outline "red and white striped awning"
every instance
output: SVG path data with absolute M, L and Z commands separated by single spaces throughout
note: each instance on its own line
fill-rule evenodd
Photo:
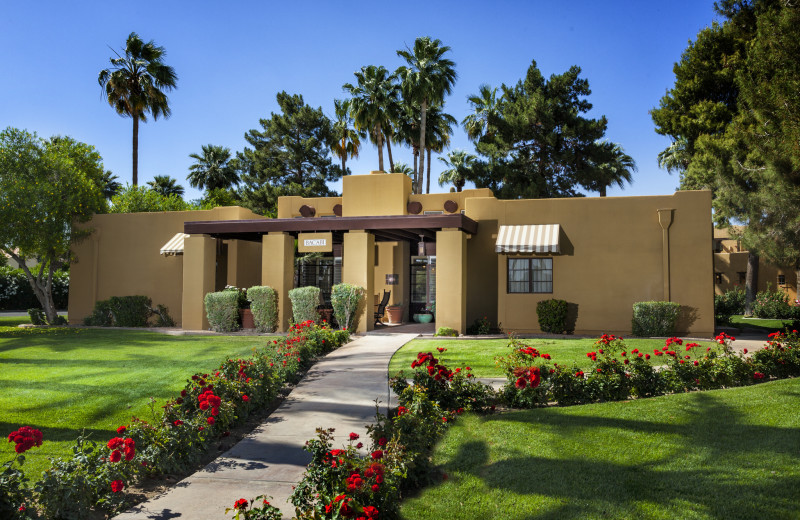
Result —
M 160 250 L 160 254 L 169 256 L 170 255 L 176 255 L 184 253 L 184 239 L 190 235 L 181 232 L 175 234 Z
M 560 224 L 551 224 L 549 225 L 501 225 L 497 237 L 495 249 L 496 253 L 560 253 L 559 239 L 560 229 Z

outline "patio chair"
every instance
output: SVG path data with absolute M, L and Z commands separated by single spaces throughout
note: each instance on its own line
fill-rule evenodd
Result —
M 382 325 L 380 320 L 384 316 L 386 307 L 388 303 L 391 291 L 386 291 L 384 290 L 382 298 L 379 304 L 377 305 L 377 309 L 374 314 L 375 325 Z

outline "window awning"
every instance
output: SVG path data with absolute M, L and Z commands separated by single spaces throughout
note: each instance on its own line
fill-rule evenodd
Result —
M 168 256 L 173 255 L 184 254 L 184 240 L 188 235 L 184 233 L 180 232 L 174 235 L 160 250 L 160 254 Z
M 497 237 L 495 249 L 496 253 L 560 253 L 559 237 L 560 233 L 560 224 L 551 224 L 549 225 L 501 225 Z

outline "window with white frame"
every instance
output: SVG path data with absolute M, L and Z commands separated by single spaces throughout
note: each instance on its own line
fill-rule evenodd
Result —
M 508 278 L 507 293 L 553 293 L 553 258 L 514 258 L 510 257 L 508 260 Z

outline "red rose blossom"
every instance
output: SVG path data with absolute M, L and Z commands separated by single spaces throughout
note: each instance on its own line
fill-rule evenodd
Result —
M 351 432 L 349 435 L 349 440 L 352 441 L 359 439 L 360 435 L 354 432 Z
M 246 499 L 242 498 L 238 500 L 237 500 L 234 505 L 234 509 L 244 509 L 248 506 L 248 502 Z
M 121 460 L 122 456 L 121 452 L 119 450 L 116 450 L 112 451 L 109 457 L 109 460 L 114 463 L 118 462 Z
M 117 493 L 123 490 L 124 489 L 124 485 L 123 481 L 119 480 L 116 480 L 112 481 L 111 486 L 112 492 Z

